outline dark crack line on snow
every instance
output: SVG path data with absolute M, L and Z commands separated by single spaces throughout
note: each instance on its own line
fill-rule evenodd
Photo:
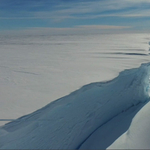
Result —
M 31 72 L 23 71 L 19 71 L 13 70 L 14 72 L 21 73 L 34 75 L 38 75 L 38 74 Z
M 142 108 L 146 103 L 148 103 L 150 100 L 150 99 L 146 100 L 145 102 L 140 102 L 135 105 L 130 106 L 130 107 L 125 110 L 124 110 L 113 117 L 105 122 L 99 126 L 92 132 L 89 134 L 90 135 L 86 137 L 77 147 L 78 148 L 74 148 L 78 150 L 79 148 L 80 150 L 80 148 L 92 135 L 100 128 L 104 125 L 108 123 L 108 122 L 112 120 L 116 117 L 123 113 L 123 112 L 127 111 L 132 108 L 139 105 L 143 104 Z

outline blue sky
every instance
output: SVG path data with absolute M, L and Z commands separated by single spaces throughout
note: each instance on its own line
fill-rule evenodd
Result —
M 131 31 L 129 30 L 142 31 L 150 31 L 150 0 L 0 0 L 0 30 L 8 30 L 37 29 L 41 28 L 46 29 L 44 28 L 55 29 L 80 29 L 95 30 L 93 29 L 100 30 L 125 30 Z

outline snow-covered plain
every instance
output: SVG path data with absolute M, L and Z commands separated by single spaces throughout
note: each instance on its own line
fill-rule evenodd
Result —
M 137 145 L 133 145 L 132 140 L 131 144 L 123 139 L 128 139 L 130 130 L 133 136 L 138 137 L 135 133 L 134 127 L 138 120 L 144 113 L 144 105 L 149 101 L 149 64 L 145 64 L 137 69 L 132 69 L 138 67 L 143 63 L 148 63 L 150 59 L 149 52 L 149 44 L 150 38 L 148 34 L 96 34 L 94 35 L 34 35 L 0 36 L 0 41 L 1 45 L 0 50 L 0 93 L 1 97 L 0 114 L 0 119 L 15 119 L 21 116 L 29 113 L 35 111 L 34 113 L 22 117 L 10 123 L 5 125 L 0 128 L 0 149 L 8 148 L 19 149 L 25 148 L 35 149 L 39 148 L 44 149 L 94 149 L 107 148 L 116 140 L 117 140 L 112 147 L 119 148 L 123 147 L 117 143 L 125 143 L 123 148 L 127 148 L 127 146 L 136 148 Z M 142 123 L 136 128 L 141 136 L 149 137 L 144 135 L 145 130 L 140 134 L 141 127 L 146 124 Z M 42 110 L 34 111 L 42 107 Z M 150 147 L 148 144 L 144 147 Z M 139 142 L 137 137 L 136 142 Z
M 28 115 L 22 117 L 5 125 L 0 128 L 0 148 L 3 149 L 97 149 L 105 149 L 128 129 L 125 139 L 121 137 L 121 143 L 120 141 L 114 146 L 117 148 L 150 148 L 149 139 L 149 120 L 149 105 L 136 115 L 139 110 L 145 104 L 149 101 L 150 91 L 150 63 L 144 64 L 139 68 L 137 69 L 126 70 L 120 73 L 119 76 L 112 80 L 107 82 L 99 82 L 87 85 L 67 96 L 63 97 Z M 131 124 L 132 119 L 136 114 L 135 119 Z M 140 139 L 144 137 L 146 141 Z
M 141 63 L 149 61 L 149 44 L 150 38 L 148 34 L 109 34 L 87 35 L 37 35 L 30 34 L 22 35 L 8 35 L 0 35 L 0 97 L 0 119 L 14 119 L 34 111 L 59 98 L 68 94 L 84 85 L 94 82 L 104 81 L 109 80 L 117 76 L 120 71 L 131 68 L 139 67 Z

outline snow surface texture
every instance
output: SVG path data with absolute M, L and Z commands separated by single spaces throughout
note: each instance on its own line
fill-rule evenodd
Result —
M 150 39 L 149 34 L 117 34 L 77 35 L 48 35 L 42 33 L 36 35 L 28 34 L 24 35 L 20 34 L 12 35 L 0 35 L 0 124 L 3 125 L 5 121 L 9 121 L 30 113 L 46 105 L 51 102 L 72 92 L 87 84 L 95 82 L 105 81 L 115 78 L 122 70 L 138 67 L 143 63 L 149 62 L 150 58 L 149 52 L 149 45 Z
M 148 102 L 136 115 L 133 120 L 128 130 L 119 138 L 109 147 L 107 148 L 110 149 L 150 149 L 150 116 L 150 111 L 149 113 L 150 107 L 150 102 Z
M 139 112 L 131 124 L 126 136 L 119 139 L 124 142 L 124 147 L 128 144 L 134 147 L 136 146 L 140 146 L 140 142 L 142 142 L 145 140 L 139 140 L 141 137 L 140 131 L 144 135 L 148 142 L 150 139 L 147 133 L 150 126 L 145 124 L 145 123 L 149 124 L 146 117 L 143 113 L 150 113 L 147 110 L 149 105 L 146 105 L 144 110 L 139 111 L 140 108 L 147 102 L 149 101 L 149 97 L 150 91 L 149 87 L 150 67 L 150 63 L 147 64 L 143 64 L 141 67 L 134 69 L 126 70 L 120 73 L 119 76 L 112 80 L 107 82 L 94 83 L 84 86 L 80 89 L 72 93 L 67 96 L 63 97 L 32 113 L 28 115 L 22 117 L 5 125 L 0 128 L 0 148 L 3 149 L 82 149 L 87 148 L 88 143 L 91 142 L 91 149 L 97 147 L 98 143 L 92 145 L 93 141 L 96 140 L 98 141 L 98 138 L 94 139 L 89 137 L 98 137 L 100 139 L 104 138 L 102 142 L 99 140 L 99 145 L 103 145 L 103 147 L 98 147 L 98 149 L 102 148 L 106 148 L 122 134 L 123 130 L 127 130 L 127 127 L 130 123 L 136 112 Z M 144 116 L 143 123 L 137 124 L 138 120 L 140 116 Z M 121 142 L 116 140 L 116 144 L 113 148 L 118 148 L 117 144 Z M 130 134 L 133 139 L 128 143 L 128 136 L 130 139 Z M 148 144 L 145 146 L 150 148 L 150 144 L 147 142 L 144 143 Z M 119 118 L 121 121 L 117 127 L 118 122 Z M 111 137 L 109 133 L 113 133 Z M 119 148 L 122 148 L 121 143 Z M 135 145 L 137 141 L 138 145 Z M 134 127 L 137 125 L 135 129 Z

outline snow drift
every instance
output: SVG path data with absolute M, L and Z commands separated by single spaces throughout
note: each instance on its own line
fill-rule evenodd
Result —
M 104 82 L 94 83 L 84 86 L 80 89 L 72 93 L 67 96 L 63 97 L 32 113 L 28 115 L 24 116 L 5 125 L 0 128 L 0 148 L 3 149 L 77 149 L 81 148 L 86 142 L 97 130 L 105 126 L 109 122 L 124 112 L 128 112 L 131 108 L 137 107 L 139 104 L 143 104 L 149 100 L 150 90 L 150 83 L 149 79 L 150 73 L 150 63 L 141 65 L 141 67 L 124 71 L 120 73 L 118 77 L 110 81 Z M 111 122 L 108 127 L 107 128 L 111 127 Z M 104 148 L 106 148 L 110 145 L 108 145 Z M 107 141 L 107 138 L 104 140 Z
M 131 124 L 128 130 L 112 144 L 108 149 L 150 149 L 150 116 L 150 102 L 148 102 L 136 115 L 133 119 Z

